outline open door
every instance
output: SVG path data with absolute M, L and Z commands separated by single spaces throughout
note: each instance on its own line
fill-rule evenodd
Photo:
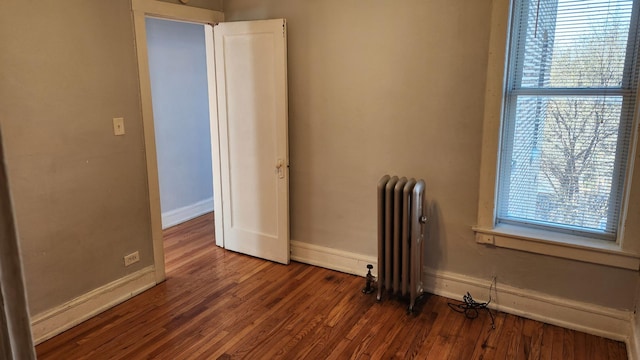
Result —
M 214 158 L 214 168 L 219 168 L 221 187 L 221 198 L 222 206 L 224 247 L 230 250 L 286 264 L 290 261 L 289 238 L 288 119 L 286 65 L 286 23 L 284 19 L 273 20 L 221 23 L 213 27 L 214 38 L 217 105 L 217 130 L 219 142 L 219 160 Z

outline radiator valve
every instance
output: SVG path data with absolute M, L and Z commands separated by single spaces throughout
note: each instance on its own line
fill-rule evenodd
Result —
M 361 289 L 363 293 L 368 294 L 372 293 L 374 290 L 372 284 L 375 280 L 375 277 L 372 275 L 371 270 L 373 269 L 373 265 L 369 264 L 367 266 L 368 272 L 366 275 L 366 283 L 365 288 Z

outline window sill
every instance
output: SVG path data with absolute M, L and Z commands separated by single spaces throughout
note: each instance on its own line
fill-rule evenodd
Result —
M 640 254 L 624 251 L 619 245 L 614 242 L 605 241 L 535 229 L 531 229 L 512 225 L 499 225 L 492 228 L 473 227 L 476 237 L 476 243 L 484 244 L 534 253 L 604 265 L 638 271 L 640 267 Z

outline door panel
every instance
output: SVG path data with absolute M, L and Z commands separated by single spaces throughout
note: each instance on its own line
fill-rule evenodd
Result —
M 218 102 L 218 123 L 220 134 L 220 162 L 221 166 L 224 246 L 228 249 L 283 263 L 289 263 L 288 162 L 286 63 L 286 28 L 284 20 L 221 23 L 214 27 L 214 36 Z

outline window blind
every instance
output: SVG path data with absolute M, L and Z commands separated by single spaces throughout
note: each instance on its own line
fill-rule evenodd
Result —
M 637 85 L 638 9 L 632 0 L 516 0 L 513 7 L 499 172 L 496 222 L 521 224 L 609 239 L 616 238 L 623 201 L 627 164 L 631 141 Z

